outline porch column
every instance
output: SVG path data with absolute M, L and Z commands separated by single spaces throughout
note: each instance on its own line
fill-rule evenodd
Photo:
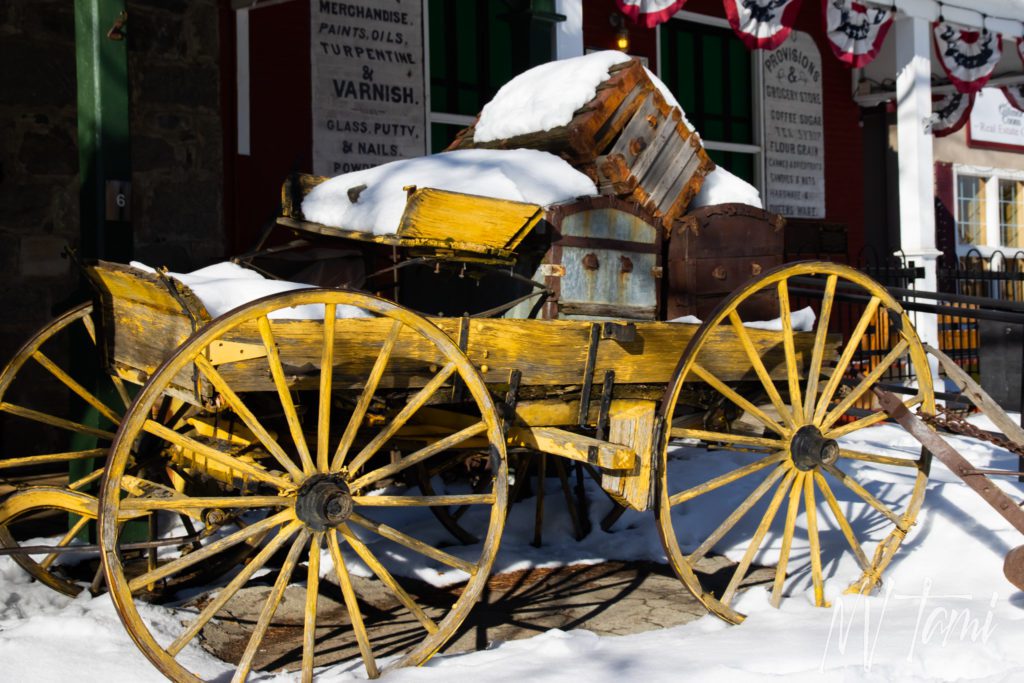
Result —
M 908 261 L 924 269 L 924 277 L 916 281 L 917 288 L 926 291 L 937 291 L 937 258 L 941 253 L 935 247 L 933 136 L 926 130 L 926 122 L 932 113 L 931 96 L 931 47 L 930 22 L 925 18 L 902 16 L 895 21 L 897 72 L 896 80 L 900 246 Z M 933 314 L 918 313 L 913 316 L 918 334 L 926 342 L 938 347 L 937 317 Z

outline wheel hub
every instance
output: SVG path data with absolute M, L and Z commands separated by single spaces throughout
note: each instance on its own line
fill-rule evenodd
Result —
M 315 475 L 305 481 L 297 494 L 295 510 L 297 518 L 315 531 L 323 531 L 337 526 L 347 520 L 353 509 L 352 497 L 347 483 L 339 476 Z
M 840 453 L 839 444 L 834 440 L 825 438 L 817 427 L 813 425 L 807 425 L 800 428 L 793 437 L 790 444 L 790 451 L 793 463 L 800 471 L 808 471 L 820 465 L 830 465 L 836 462 Z

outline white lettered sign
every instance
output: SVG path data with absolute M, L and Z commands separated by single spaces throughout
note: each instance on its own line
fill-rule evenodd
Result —
M 359 0 L 353 1 L 311 0 L 311 52 L 313 139 L 313 173 L 331 176 L 378 165 L 401 158 L 421 156 L 427 152 L 423 39 L 423 3 L 418 0 Z
M 1024 151 L 1024 112 L 1011 105 L 1002 91 L 996 88 L 984 88 L 976 96 L 969 122 L 969 139 L 971 146 L 1002 148 L 1008 148 L 1012 151 Z
M 821 59 L 816 45 L 808 33 L 793 31 L 791 37 L 775 50 L 766 55 L 764 65 L 765 160 L 766 164 L 766 209 L 793 218 L 825 218 L 824 147 Z

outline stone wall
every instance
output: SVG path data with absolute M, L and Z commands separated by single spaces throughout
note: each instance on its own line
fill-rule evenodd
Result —
M 76 246 L 80 237 L 74 2 L 70 0 L 6 0 L 0 3 L 0 166 L 0 364 L 5 363 L 33 331 L 89 294 L 72 265 L 61 255 L 65 244 Z M 222 123 L 220 119 L 220 11 L 215 0 L 129 0 L 127 26 L 131 101 L 132 237 L 136 259 L 178 270 L 199 267 L 224 255 Z M 0 421 L 0 450 L 18 438 L 18 430 Z M 48 398 L 35 390 L 31 403 L 47 402 Z M 75 348 L 54 351 L 58 359 Z M 22 396 L 4 396 L 5 400 L 22 400 Z

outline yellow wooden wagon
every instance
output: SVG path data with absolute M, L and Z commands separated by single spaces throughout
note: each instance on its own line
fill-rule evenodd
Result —
M 90 462 L 70 484 L 29 486 L 8 496 L 0 508 L 0 542 L 9 549 L 33 544 L 18 533 L 19 522 L 48 509 L 72 513 L 73 524 L 56 544 L 14 554 L 27 571 L 57 589 L 73 594 L 90 582 L 58 561 L 66 549 L 80 548 L 93 519 L 102 567 L 91 580 L 94 591 L 106 585 L 130 635 L 150 660 L 173 681 L 199 680 L 191 670 L 209 624 L 232 613 L 234 599 L 259 587 L 261 604 L 235 654 L 236 681 L 255 669 L 293 667 L 308 681 L 319 664 L 360 656 L 371 678 L 380 668 L 422 664 L 454 634 L 485 587 L 499 544 L 510 498 L 509 451 L 535 452 L 582 464 L 620 506 L 653 513 L 669 562 L 687 589 L 712 612 L 734 623 L 743 618 L 731 605 L 752 564 L 775 564 L 770 598 L 777 604 L 785 594 L 793 536 L 807 536 L 809 576 L 818 604 L 825 605 L 823 558 L 851 552 L 862 569 L 850 589 L 871 591 L 917 516 L 930 466 L 927 453 L 903 458 L 859 452 L 836 441 L 887 418 L 871 401 L 871 389 L 898 367 L 918 379 L 905 404 L 935 409 L 925 354 L 904 310 L 883 288 L 855 269 L 822 261 L 791 264 L 765 271 L 729 296 L 700 324 L 658 321 L 644 301 L 573 300 L 572 268 L 587 276 L 586 255 L 616 264 L 618 281 L 660 276 L 660 261 L 600 230 L 632 234 L 639 244 L 661 242 L 661 225 L 614 201 L 588 207 L 589 214 L 413 189 L 399 234 L 377 237 L 309 223 L 289 201 L 280 223 L 303 239 L 318 235 L 420 259 L 428 268 L 455 265 L 469 282 L 475 267 L 512 267 L 521 241 L 556 213 L 564 234 L 580 228 L 593 243 L 577 261 L 533 263 L 538 278 L 561 278 L 560 308 L 549 319 L 504 318 L 516 305 L 488 309 L 485 316 L 429 316 L 363 291 L 310 287 L 268 296 L 213 318 L 189 288 L 165 274 L 102 261 L 87 267 L 97 299 L 64 315 L 29 341 L 0 375 L 0 409 L 9 419 L 78 437 L 77 446 L 55 450 L 41 440 L 35 452 L 0 461 L 7 472 L 48 464 Z M 275 633 L 274 614 L 285 597 L 305 600 L 305 622 L 294 627 L 294 655 L 288 662 L 267 657 L 260 643 Z M 912 494 L 881 501 L 841 465 L 845 460 L 910 476 Z M 746 550 L 723 584 L 710 581 L 701 564 L 725 536 L 739 534 Z M 110 383 L 106 392 L 73 377 L 73 361 L 91 343 Z M 30 369 L 50 378 L 88 410 L 51 397 L 33 407 Z M 727 516 L 698 538 L 687 522 L 703 509 L 721 509 L 720 496 L 733 497 Z M 450 577 L 452 588 L 428 591 L 401 566 L 413 562 Z M 153 625 L 140 607 L 156 600 L 180 605 L 180 620 Z M 864 500 L 877 515 L 854 526 L 843 512 L 842 496 Z M 46 348 L 78 327 L 83 332 L 67 364 Z M 758 552 L 777 517 L 782 551 L 767 562 Z M 791 315 L 798 300 L 817 316 L 812 330 L 794 330 Z M 749 311 L 762 311 L 768 301 L 777 323 L 749 327 Z M 834 547 L 822 549 L 818 515 L 827 515 Z M 204 585 L 203 597 L 182 603 L 180 587 Z M 458 533 L 453 537 L 425 511 L 433 509 Z M 344 610 L 326 609 L 326 595 L 339 593 Z M 486 235 L 467 217 L 488 215 Z M 865 546 L 864 533 L 883 540 Z

